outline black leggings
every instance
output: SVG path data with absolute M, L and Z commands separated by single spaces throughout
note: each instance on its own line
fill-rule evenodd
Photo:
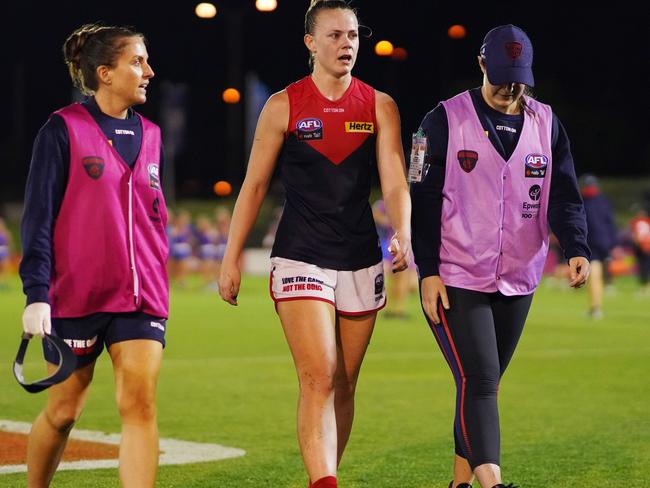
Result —
M 451 287 L 446 287 L 451 309 L 446 311 L 439 305 L 440 324 L 436 325 L 428 321 L 436 339 L 453 373 L 456 385 L 456 412 L 454 424 L 455 453 L 467 460 L 473 469 L 485 463 L 500 464 L 500 435 L 497 397 L 499 382 L 511 359 L 523 329 L 533 295 L 506 296 L 498 292 L 486 293 Z

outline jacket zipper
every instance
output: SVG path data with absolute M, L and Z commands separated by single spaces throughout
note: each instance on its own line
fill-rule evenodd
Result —
M 137 271 L 135 264 L 135 257 L 133 239 L 133 196 L 132 185 L 133 173 L 130 174 L 128 183 L 129 189 L 128 214 L 129 234 L 129 247 L 131 264 L 131 268 L 133 276 L 134 301 L 137 306 L 138 301 L 139 287 L 139 283 Z

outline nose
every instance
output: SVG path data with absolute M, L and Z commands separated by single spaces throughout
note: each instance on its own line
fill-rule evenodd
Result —
M 148 79 L 152 78 L 156 75 L 155 74 L 151 66 L 147 63 L 145 63 L 145 68 L 143 74 L 143 78 Z

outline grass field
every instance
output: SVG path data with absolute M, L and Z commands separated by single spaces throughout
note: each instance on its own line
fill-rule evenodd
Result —
M 506 481 L 516 481 L 522 488 L 549 487 L 650 487 L 650 298 L 635 298 L 632 278 L 619 279 L 617 295 L 607 297 L 604 320 L 594 322 L 586 319 L 586 291 L 560 291 L 543 284 L 537 292 L 522 341 L 501 385 L 502 461 Z M 306 487 L 306 481 L 295 436 L 296 377 L 282 332 L 267 291 L 268 279 L 246 277 L 236 309 L 196 285 L 185 290 L 174 290 L 159 392 L 160 436 L 237 447 L 247 450 L 246 457 L 218 462 L 160 468 L 158 487 Z M 446 487 L 451 478 L 453 394 L 452 377 L 419 310 L 415 296 L 411 298 L 409 321 L 394 321 L 380 317 L 359 381 L 356 423 L 339 475 L 341 487 Z M 31 422 L 44 403 L 45 394 L 29 395 L 16 385 L 10 370 L 18 343 L 23 299 L 17 279 L 12 281 L 9 290 L 0 292 L 0 418 Z M 99 360 L 89 401 L 78 428 L 118 433 L 119 421 L 113 402 L 113 380 L 106 354 Z M 53 487 L 118 487 L 116 470 L 58 472 Z M 25 474 L 0 476 L 0 487 L 25 487 Z

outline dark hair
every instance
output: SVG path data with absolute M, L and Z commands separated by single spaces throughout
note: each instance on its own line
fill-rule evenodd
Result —
M 85 95 L 92 95 L 98 88 L 99 84 L 96 73 L 97 68 L 102 65 L 112 67 L 126 45 L 125 38 L 138 37 L 145 41 L 144 35 L 128 27 L 107 26 L 95 23 L 84 25 L 73 32 L 66 40 L 63 46 L 64 61 L 68 67 L 73 84 L 81 90 Z
M 525 85 L 524 91 L 518 102 L 519 103 L 519 107 L 522 112 L 525 111 L 531 115 L 535 115 L 536 113 L 527 103 L 524 97 L 525 96 L 529 97 L 534 99 L 535 97 L 531 87 L 527 85 Z
M 309 34 L 313 35 L 316 23 L 318 13 L 323 10 L 332 10 L 339 9 L 351 11 L 357 17 L 357 10 L 351 6 L 346 0 L 311 0 L 310 5 L 305 15 L 305 20 L 304 24 L 305 30 L 305 34 Z M 309 61 L 309 65 L 313 70 L 314 59 L 313 54 L 310 52 Z

